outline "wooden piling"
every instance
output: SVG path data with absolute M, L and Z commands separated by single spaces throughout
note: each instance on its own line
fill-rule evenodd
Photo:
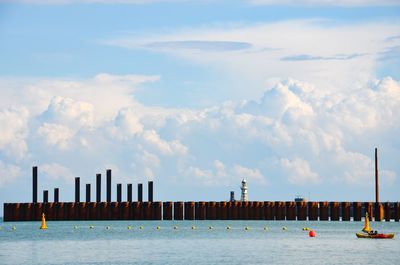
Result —
M 131 207 L 130 202 L 123 202 L 121 203 L 122 213 L 122 220 L 131 220 L 132 217 L 131 212 Z
M 99 203 L 95 202 L 89 202 L 91 203 L 87 203 L 88 219 L 89 220 L 98 220 L 100 219 L 99 216 L 97 209 L 97 207 Z
M 285 202 L 286 208 L 286 220 L 296 220 L 296 203 L 292 201 L 287 201 Z
M 183 220 L 184 215 L 183 210 L 184 212 L 184 203 L 182 202 L 174 202 L 174 210 L 173 208 L 174 214 L 174 220 Z
M 360 202 L 353 202 L 353 221 L 361 221 L 362 215 L 362 203 Z
M 384 220 L 385 216 L 384 215 L 384 209 L 382 203 L 374 203 L 374 221 L 380 221 Z
M 296 202 L 297 214 L 297 220 L 307 220 L 307 202 L 303 201 L 299 202 Z
M 9 205 L 11 204 L 7 203 L 4 203 L 3 206 L 3 221 L 5 222 L 12 221 L 9 219 L 13 219 L 11 218 L 10 217 L 10 207 Z
M 351 219 L 351 203 L 349 202 L 343 202 L 341 203 L 342 213 L 342 221 L 350 221 Z
M 367 213 L 368 211 L 369 220 L 372 221 L 373 219 L 374 214 L 373 211 L 373 203 L 371 202 L 365 202 L 364 204 L 364 208 Z
M 395 222 L 399 222 L 400 216 L 400 203 L 398 202 L 396 203 L 394 203 L 394 218 Z
M 142 203 L 138 201 L 134 201 L 136 202 L 132 202 L 131 205 L 132 219 L 135 220 L 142 220 L 142 216 L 141 205 Z
M 172 215 L 173 211 L 173 203 L 171 202 L 163 202 L 163 220 L 172 220 L 173 218 L 172 219 L 173 213 Z
M 392 209 L 392 203 L 388 202 L 387 202 L 385 203 L 384 204 L 384 218 L 386 222 L 389 222 L 392 221 L 390 220 L 395 218 L 392 218 L 392 212 L 393 212 Z
M 275 215 L 276 213 L 275 219 L 278 220 L 285 220 L 286 215 L 285 208 L 285 203 L 280 201 L 275 201 Z
M 57 205 L 58 205 L 57 207 L 56 220 L 61 221 L 66 219 L 65 216 L 65 203 L 63 202 L 58 202 Z
M 340 203 L 338 202 L 330 202 L 330 220 L 333 221 L 339 221 L 340 219 Z
M 319 212 L 318 214 L 319 208 L 319 203 L 317 202 L 308 202 L 308 220 L 311 221 L 316 221 L 318 220 Z
M 248 201 L 245 201 L 241 202 L 241 218 L 239 219 L 244 220 L 249 220 L 249 203 Z
M 150 202 L 143 202 L 142 205 L 142 216 L 143 220 L 151 220 L 152 218 L 152 203 Z
M 55 216 L 53 215 L 55 214 L 54 207 L 54 203 L 52 202 L 48 203 L 43 204 L 45 205 L 45 211 L 44 211 L 46 215 L 46 220 L 51 221 L 56 220 Z
M 31 203 L 21 203 L 20 209 L 21 207 L 20 214 L 20 220 L 23 221 L 31 221 L 31 214 L 32 216 L 31 207 Z
M 211 201 L 206 203 L 206 220 L 216 220 L 216 203 L 215 201 Z
M 152 220 L 162 220 L 162 202 L 158 201 L 156 202 L 152 202 Z
M 39 203 L 33 203 L 33 221 L 40 221 L 42 218 L 42 203 L 38 202 Z
M 254 203 L 255 202 L 251 201 L 246 202 L 248 203 L 248 208 L 247 206 L 248 212 L 248 214 L 247 219 L 244 220 L 254 220 Z
M 233 201 L 235 202 L 231 202 L 230 219 L 231 220 L 238 220 L 239 218 L 239 210 L 241 206 L 239 206 L 239 202 L 237 201 Z
M 100 206 L 100 220 L 110 220 L 111 218 L 110 203 L 106 202 L 100 202 L 98 206 L 99 208 Z
M 267 220 L 274 220 L 275 218 L 275 203 L 270 201 L 265 201 L 264 204 L 264 219 Z
M 319 202 L 319 220 L 322 221 L 328 221 L 329 219 L 329 203 L 325 201 L 321 201 L 323 202 Z
M 82 202 L 78 204 L 79 206 L 79 215 L 78 220 L 89 220 L 88 203 L 86 202 Z
M 221 220 L 228 220 L 228 203 L 226 201 L 222 201 L 220 202 Z
M 264 220 L 265 215 L 264 214 L 264 203 L 265 202 L 262 201 L 258 202 L 258 204 L 257 208 L 258 206 L 259 216 L 259 220 Z
M 195 212 L 195 203 L 191 201 L 192 202 L 185 202 L 184 205 L 184 219 L 187 220 L 194 220 Z

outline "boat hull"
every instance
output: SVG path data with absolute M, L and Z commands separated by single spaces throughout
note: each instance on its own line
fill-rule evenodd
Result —
M 363 238 L 380 239 L 390 239 L 394 238 L 394 234 L 393 233 L 391 234 L 380 234 L 372 235 L 360 233 L 356 233 L 357 238 Z

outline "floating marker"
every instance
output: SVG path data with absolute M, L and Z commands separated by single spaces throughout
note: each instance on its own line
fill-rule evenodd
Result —
M 245 229 L 246 231 L 251 229 L 249 228 L 251 227 L 247 227 L 246 225 Z
M 75 224 L 74 229 L 78 229 L 78 225 L 77 227 Z
M 303 231 L 308 231 L 311 230 L 307 227 L 303 227 Z
M 45 215 L 43 212 L 42 215 L 41 225 L 40 229 L 42 230 L 46 230 L 47 228 L 46 222 Z
M 287 230 L 289 229 L 285 226 L 281 228 L 283 229 L 281 230 Z
M 143 230 L 145 228 L 143 226 L 139 226 L 139 229 Z
M 209 230 L 212 230 L 214 228 L 211 226 L 209 226 Z
M 179 228 L 176 226 L 174 226 L 173 229 L 176 230 Z
M 229 230 L 232 228 L 229 226 L 227 226 L 226 229 Z
M 92 225 L 89 226 L 90 229 L 94 229 L 94 226 Z
M 270 229 L 268 227 L 264 227 L 264 231 L 268 231 Z
M 132 229 L 132 226 L 128 226 L 127 229 L 130 230 Z
M 316 236 L 316 232 L 314 230 L 310 230 L 309 233 L 309 237 L 315 237 Z
M 12 226 L 12 230 L 16 230 L 16 226 Z
M 111 228 L 110 226 L 106 226 L 106 228 L 107 230 Z
M 158 226 L 157 225 L 156 230 L 160 230 L 160 228 L 162 227 Z
M 194 226 L 192 226 L 191 229 L 194 230 L 197 228 Z

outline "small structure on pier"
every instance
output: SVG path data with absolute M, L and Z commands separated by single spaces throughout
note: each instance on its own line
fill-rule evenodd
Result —
M 242 184 L 241 187 L 241 201 L 243 202 L 248 201 L 248 191 L 247 182 L 244 178 L 241 183 Z

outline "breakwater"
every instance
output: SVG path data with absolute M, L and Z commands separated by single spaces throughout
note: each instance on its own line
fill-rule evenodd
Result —
M 4 203 L 4 221 L 40 221 L 42 212 L 46 214 L 46 219 L 52 221 L 79 220 L 286 220 L 333 221 L 360 221 L 367 211 L 371 220 L 380 221 L 400 221 L 400 202 L 375 203 L 371 202 L 310 202 L 278 201 L 254 201 L 242 202 L 238 201 L 230 202 L 225 201 L 217 202 L 213 201 L 187 202 L 127 202 L 54 202 L 32 203 Z

